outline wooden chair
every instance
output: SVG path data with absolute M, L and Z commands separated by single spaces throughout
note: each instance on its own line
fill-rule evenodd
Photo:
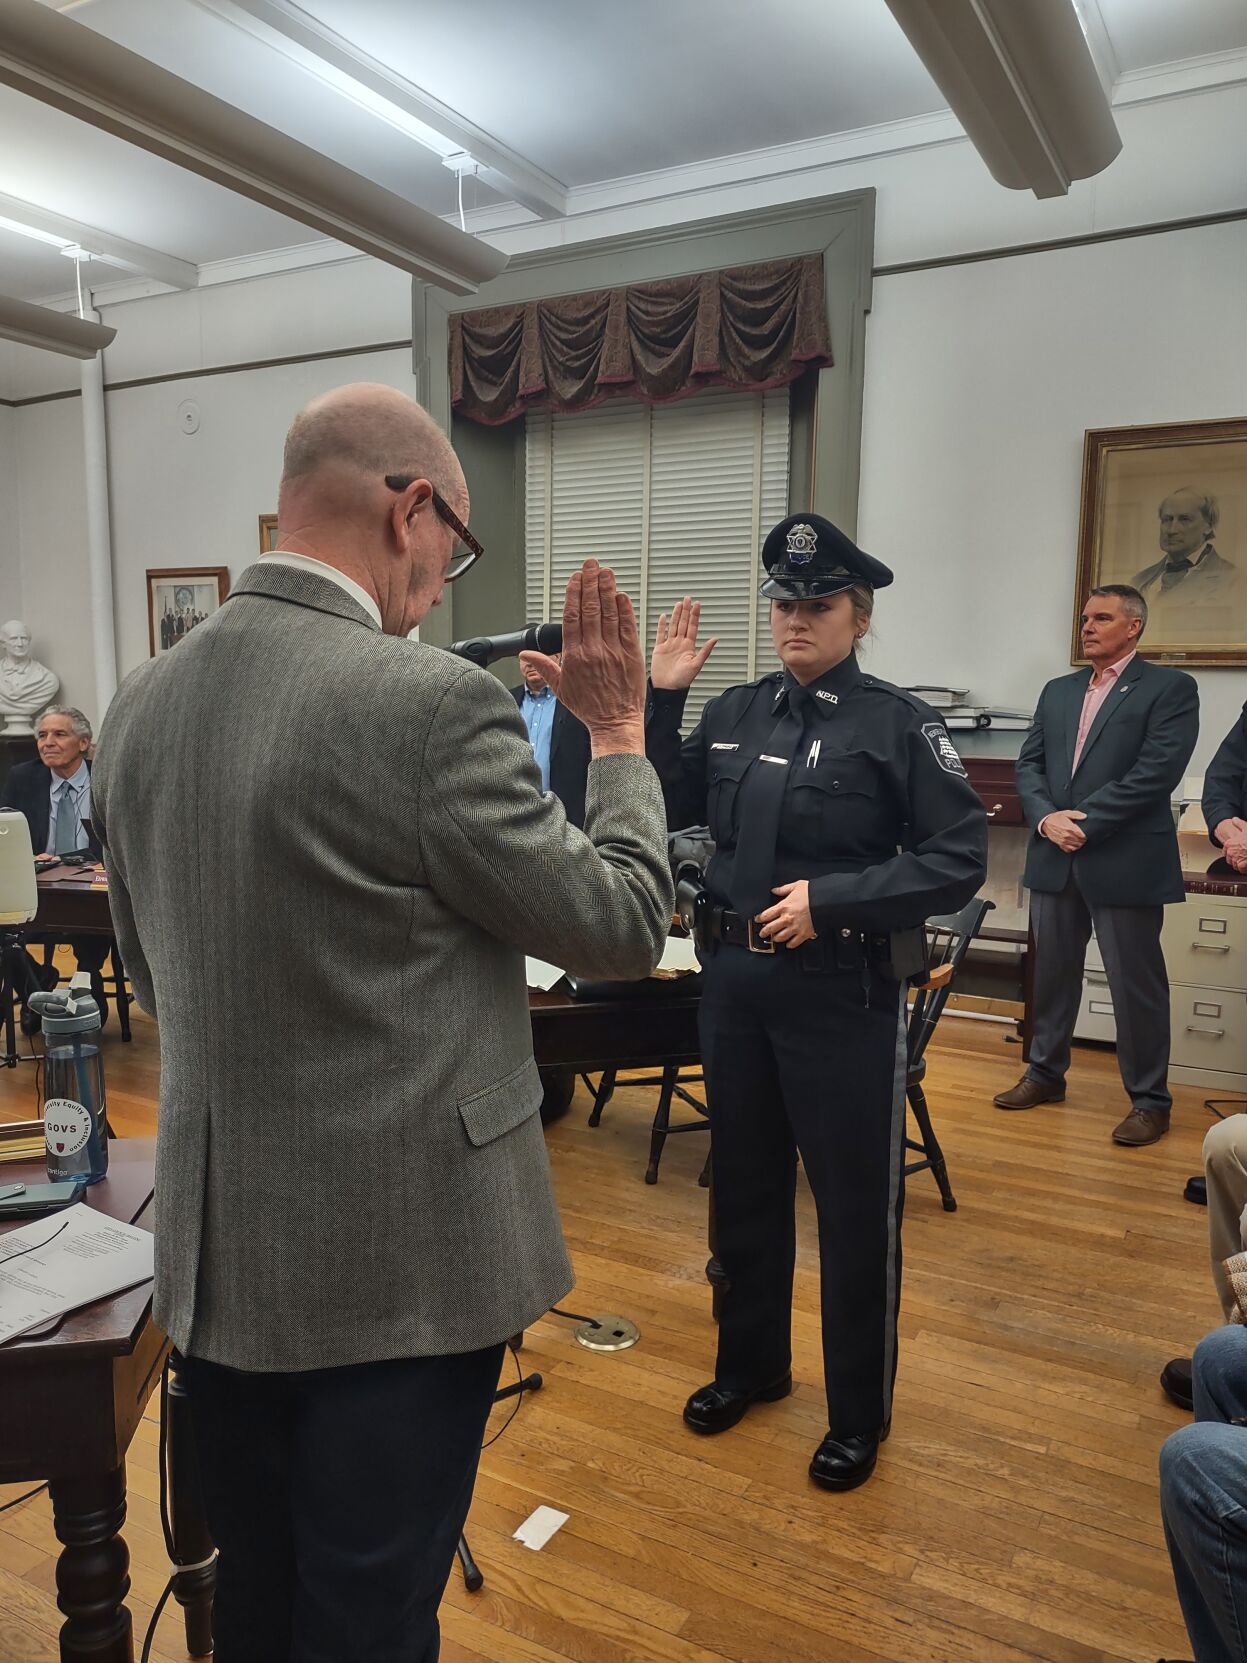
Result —
M 905 1177 L 930 1169 L 938 1185 L 944 1210 L 952 1213 L 958 1207 L 949 1180 L 945 1159 L 933 1128 L 922 1085 L 926 1072 L 925 1051 L 946 1005 L 955 976 L 994 902 L 976 898 L 956 914 L 929 918 L 926 925 L 930 966 L 927 977 L 916 989 L 907 1024 L 907 1063 L 906 1096 L 921 1138 L 905 1137 L 905 1148 L 923 1157 L 904 1165 Z
M 710 1131 L 706 1105 L 687 1090 L 687 1086 L 703 1083 L 703 1073 L 684 1071 L 677 1064 L 666 1064 L 660 1073 L 630 1078 L 624 1083 L 630 1087 L 659 1086 L 659 1099 L 652 1126 L 649 1156 L 644 1181 L 651 1185 L 657 1183 L 659 1165 L 667 1136 L 681 1133 Z M 604 1070 L 596 1086 L 587 1074 L 581 1077 L 593 1098 L 593 1105 L 587 1124 L 595 1127 L 600 1124 L 602 1112 L 616 1089 L 618 1070 Z M 677 1097 L 696 1111 L 701 1118 L 672 1125 L 670 1121 L 672 1102 Z M 703 1188 L 709 1184 L 709 1153 L 698 1180 Z

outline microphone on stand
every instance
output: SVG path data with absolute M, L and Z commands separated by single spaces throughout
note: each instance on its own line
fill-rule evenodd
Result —
M 529 625 L 522 629 L 494 636 L 479 636 L 452 643 L 448 650 L 452 653 L 468 659 L 483 668 L 498 660 L 516 656 L 522 651 L 536 651 L 550 656 L 562 650 L 562 627 L 560 623 L 543 622 Z

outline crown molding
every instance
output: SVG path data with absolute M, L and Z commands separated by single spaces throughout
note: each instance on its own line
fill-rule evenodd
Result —
M 569 188 L 567 220 L 559 223 L 573 233 L 569 241 L 592 235 L 591 222 L 597 216 L 632 207 L 704 196 L 737 186 L 792 180 L 850 163 L 969 142 L 952 112 L 944 110 L 855 130 Z M 1116 109 L 1227 89 L 1247 82 L 1247 51 L 1230 51 L 1130 72 L 1120 76 L 1112 97 Z M 341 242 L 320 240 L 208 262 L 198 267 L 200 289 L 367 258 Z M 470 233 L 512 248 L 520 258 L 534 246 L 548 248 L 550 234 L 532 212 L 512 202 L 469 211 L 465 219 Z M 125 280 L 91 287 L 96 305 L 111 306 L 173 292 L 170 286 L 154 280 Z M 68 292 L 42 303 L 66 309 L 77 302 Z
M 1113 91 L 1112 102 L 1114 108 L 1159 101 L 1227 88 L 1247 82 L 1247 50 L 1232 50 L 1126 72 L 1121 75 Z

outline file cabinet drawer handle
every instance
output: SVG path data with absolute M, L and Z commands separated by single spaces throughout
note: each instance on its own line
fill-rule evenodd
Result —
M 1193 942 L 1190 950 L 1224 954 L 1230 953 L 1230 945 L 1218 945 Z
M 1215 1037 L 1224 1037 L 1225 1033 L 1225 1028 L 1214 1028 L 1188 1024 L 1184 1030 L 1188 1033 L 1195 1033 L 1209 1035 Z
M 997 802 L 993 808 L 985 813 L 986 818 L 993 818 L 1003 810 L 1003 804 Z

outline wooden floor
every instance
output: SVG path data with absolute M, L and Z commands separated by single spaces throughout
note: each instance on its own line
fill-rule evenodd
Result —
M 1181 1199 L 1209 1119 L 1198 1092 L 1178 1089 L 1172 1134 L 1151 1150 L 1119 1150 L 1108 1135 L 1125 1108 L 1111 1053 L 1080 1047 L 1066 1104 L 1006 1116 L 989 1099 L 1020 1072 L 1020 1051 L 1000 1025 L 948 1018 L 932 1052 L 928 1091 L 961 1208 L 947 1216 L 927 1174 L 911 1181 L 906 1210 L 902 1345 L 894 1428 L 872 1482 L 846 1497 L 816 1491 L 805 1470 L 823 1430 L 812 1209 L 802 1195 L 795 1328 L 796 1393 L 713 1441 L 688 1433 L 678 1413 L 687 1393 L 712 1375 L 714 1336 L 703 1275 L 705 1194 L 696 1184 L 705 1138 L 672 1139 L 657 1188 L 641 1183 L 653 1094 L 622 1090 L 593 1131 L 583 1093 L 547 1140 L 578 1280 L 572 1310 L 622 1313 L 640 1324 L 641 1344 L 619 1355 L 590 1354 L 573 1343 L 569 1324 L 550 1317 L 529 1332 L 524 1361 L 546 1380 L 484 1457 L 468 1532 L 487 1584 L 471 1596 L 454 1570 L 443 1606 L 444 1662 L 767 1663 L 966 1663 L 1095 1663 L 1189 1656 L 1157 1519 L 1156 1458 L 1162 1439 L 1187 1418 L 1163 1399 L 1156 1374 L 1218 1320 L 1206 1259 L 1206 1214 Z M 0 1658 L 15 1663 L 55 1658 L 54 1541 L 46 1495 L 0 1517 Z M 156 1424 L 146 1420 L 129 1461 L 134 1622 L 140 1640 L 166 1576 L 157 1510 Z M 153 1128 L 158 1058 L 153 1024 L 136 1016 L 134 1044 L 122 1047 L 112 1025 L 105 1039 L 112 1121 L 123 1136 Z M 571 1517 L 541 1553 L 513 1542 L 513 1529 L 541 1502 Z M 27 1113 L 33 1069 L 0 1075 L 0 1118 Z M 177 1610 L 162 1619 L 154 1657 L 185 1657 Z

